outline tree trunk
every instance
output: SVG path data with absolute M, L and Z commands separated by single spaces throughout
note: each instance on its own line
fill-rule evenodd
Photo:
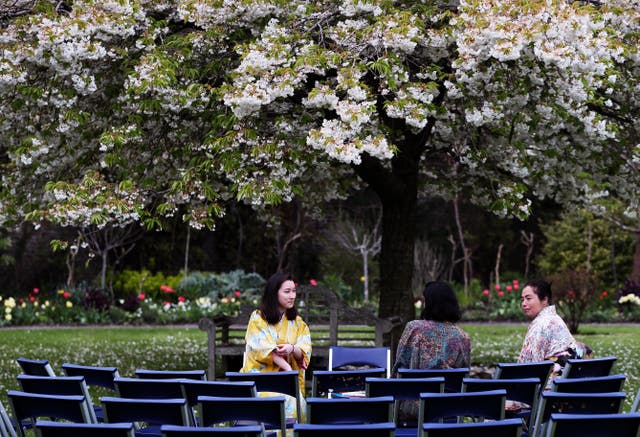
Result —
M 635 282 L 640 282 L 640 230 L 635 232 L 636 240 L 636 244 L 635 251 L 633 259 L 633 267 L 631 276 L 631 280 Z
M 415 193 L 409 190 L 401 197 L 383 199 L 382 244 L 380 256 L 380 287 L 381 291 L 379 307 L 379 317 L 400 316 L 405 323 L 415 318 L 415 311 L 413 305 L 413 294 L 411 288 L 411 283 L 413 271 L 413 256 L 415 233 L 415 219 L 417 200 Z

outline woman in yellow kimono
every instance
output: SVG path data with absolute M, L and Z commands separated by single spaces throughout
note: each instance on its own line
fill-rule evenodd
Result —
M 244 364 L 240 372 L 269 372 L 298 370 L 302 416 L 306 409 L 304 400 L 305 382 L 305 371 L 310 361 L 312 347 L 309 328 L 299 315 L 295 306 L 296 286 L 290 275 L 283 273 L 276 273 L 269 278 L 265 287 L 260 308 L 254 311 L 250 317 L 245 338 L 246 344 Z M 289 418 L 297 418 L 295 399 L 287 397 L 285 415 Z

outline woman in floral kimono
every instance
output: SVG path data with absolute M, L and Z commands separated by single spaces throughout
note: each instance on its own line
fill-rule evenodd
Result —
M 551 383 L 551 379 L 561 374 L 567 359 L 572 358 L 589 358 L 593 355 L 591 349 L 584 344 L 575 340 L 563 320 L 556 312 L 555 306 L 552 302 L 551 284 L 543 280 L 531 280 L 524 286 L 521 296 L 521 306 L 525 315 L 533 319 L 528 330 L 517 362 L 533 362 L 547 360 L 554 360 L 554 368 L 550 379 L 547 385 Z
M 260 308 L 254 311 L 250 317 L 245 338 L 246 346 L 244 364 L 240 372 L 272 372 L 297 370 L 299 374 L 299 380 L 301 407 L 303 416 L 306 409 L 304 401 L 305 379 L 305 371 L 310 361 L 312 347 L 309 329 L 307 325 L 298 314 L 295 304 L 296 294 L 296 285 L 289 274 L 283 273 L 276 273 L 269 278 L 265 287 Z M 287 397 L 285 415 L 289 418 L 297 418 L 295 399 Z

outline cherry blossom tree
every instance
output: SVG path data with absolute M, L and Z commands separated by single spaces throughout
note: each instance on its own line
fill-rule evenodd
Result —
M 161 217 L 179 213 L 194 227 L 211 226 L 233 196 L 262 209 L 298 196 L 311 208 L 364 183 L 378 194 L 383 209 L 379 315 L 413 318 L 411 286 L 418 195 L 460 196 L 501 215 L 528 216 L 532 197 L 550 197 L 562 203 L 582 201 L 620 165 L 620 156 L 634 156 L 637 138 L 622 130 L 616 115 L 637 107 L 638 88 L 621 84 L 626 78 L 637 81 L 639 8 L 636 0 L 571 1 L 471 0 L 430 2 L 367 0 L 74 0 L 63 11 L 49 6 L 15 18 L 0 32 L 0 147 L 4 148 L 2 211 L 14 220 L 36 211 L 49 211 L 55 195 L 47 181 L 77 183 L 90 171 L 102 174 L 106 185 L 124 182 L 143 199 L 140 220 L 152 226 L 161 224 Z M 80 217 L 91 208 L 79 207 Z

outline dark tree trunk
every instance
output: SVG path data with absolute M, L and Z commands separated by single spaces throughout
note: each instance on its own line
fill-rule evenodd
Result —
M 411 288 L 413 271 L 413 258 L 416 224 L 416 209 L 417 199 L 415 190 L 407 189 L 402 195 L 389 198 L 382 198 L 383 215 L 382 230 L 383 236 L 380 257 L 380 288 L 379 317 L 400 316 L 404 323 L 416 317 L 413 302 L 413 293 Z
M 636 240 L 636 244 L 635 251 L 633 259 L 633 267 L 632 271 L 631 278 L 634 282 L 639 282 L 640 278 L 640 231 L 635 231 Z
M 382 207 L 382 243 L 379 257 L 380 273 L 380 292 L 379 317 L 401 317 L 403 324 L 415 318 L 412 288 L 414 240 L 415 242 L 418 180 L 421 147 L 419 142 L 403 144 L 392 161 L 391 169 L 382 167 L 378 161 L 366 156 L 356 170 L 360 177 L 378 194 Z

